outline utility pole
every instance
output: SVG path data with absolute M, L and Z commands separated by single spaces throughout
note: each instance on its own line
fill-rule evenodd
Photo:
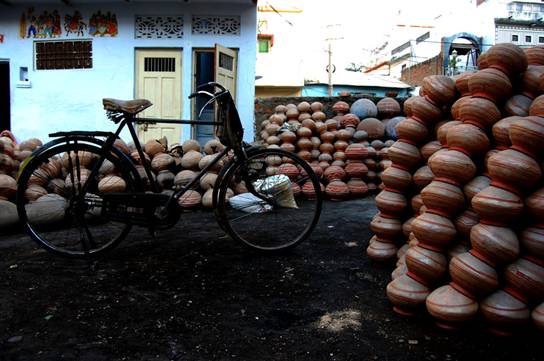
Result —
M 330 41 L 329 40 L 328 47 L 328 65 L 327 69 L 328 73 L 328 95 L 330 98 L 333 94 L 332 72 L 332 45 Z
M 328 64 L 327 68 L 328 76 L 328 95 L 329 97 L 333 95 L 333 89 L 332 74 L 334 71 L 334 66 L 332 63 L 332 41 L 343 39 L 344 38 L 333 34 L 333 27 L 337 27 L 339 28 L 342 24 L 331 24 L 326 26 L 328 31 L 327 38 L 325 39 L 328 43 L 328 51 L 327 49 L 328 57 Z

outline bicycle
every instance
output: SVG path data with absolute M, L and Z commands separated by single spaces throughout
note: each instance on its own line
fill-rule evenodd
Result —
M 102 100 L 109 119 L 118 125 L 116 132 L 90 131 L 57 132 L 49 135 L 54 139 L 37 150 L 23 162 L 18 175 L 17 207 L 20 220 L 33 240 L 52 253 L 73 258 L 91 258 L 99 256 L 118 245 L 128 234 L 132 226 L 143 226 L 153 231 L 174 226 L 183 213 L 177 202 L 217 163 L 227 157 L 231 160 L 220 170 L 213 189 L 213 207 L 215 217 L 221 228 L 234 239 L 250 249 L 267 253 L 283 251 L 293 248 L 308 237 L 317 224 L 321 211 L 323 197 L 319 181 L 309 164 L 295 154 L 279 149 L 265 149 L 243 143 L 243 128 L 230 92 L 218 83 L 211 82 L 200 86 L 189 97 L 205 96 L 209 99 L 200 111 L 216 102 L 216 121 L 206 123 L 216 125 L 216 135 L 225 148 L 187 184 L 181 188 L 161 191 L 135 131 L 134 123 L 150 121 L 184 124 L 197 121 L 142 119 L 135 116 L 153 104 L 146 99 L 124 101 L 108 98 Z M 136 161 L 114 145 L 125 125 L 129 130 L 142 166 L 138 172 Z M 298 171 L 288 176 L 267 174 L 267 168 L 278 163 L 292 163 Z M 294 182 L 302 188 L 308 181 L 314 189 L 315 197 L 291 197 Z M 244 181 L 247 192 L 238 195 L 236 208 L 229 187 L 234 183 Z M 293 203 L 285 205 L 290 196 Z

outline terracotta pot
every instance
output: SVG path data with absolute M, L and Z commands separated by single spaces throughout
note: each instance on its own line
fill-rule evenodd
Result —
M 544 65 L 544 47 L 542 46 L 532 46 L 534 47 L 524 48 L 523 51 L 524 51 L 527 58 L 528 65 Z
M 171 171 L 167 170 L 163 170 L 158 173 L 157 178 L 157 182 L 163 190 L 166 189 L 172 189 L 175 176 Z
M 311 114 L 311 118 L 315 121 L 323 121 L 327 119 L 327 117 L 325 113 L 321 111 L 316 111 Z M 315 126 L 314 127 L 315 129 Z
M 376 105 L 378 110 L 378 114 L 381 119 L 391 118 L 401 113 L 401 109 L 400 105 L 396 99 L 388 97 L 386 97 L 379 100 Z
M 400 193 L 390 191 L 386 189 L 378 194 L 375 199 L 377 207 L 382 214 L 396 217 L 400 217 L 406 210 L 408 204 L 406 199 L 404 195 Z
M 473 178 L 476 173 L 476 167 L 471 159 L 464 153 L 454 150 L 446 150 L 435 153 L 429 160 L 428 163 L 436 179 L 437 177 L 449 179 L 457 183 L 464 184 Z
M 320 134 L 320 137 L 323 142 L 331 143 L 334 141 L 335 137 L 334 133 L 328 131 Z
M 98 184 L 98 189 L 100 193 L 113 193 L 122 192 L 126 190 L 126 182 L 121 177 L 113 175 L 108 175 L 101 180 Z
M 311 199 L 315 199 L 316 198 L 316 194 L 314 186 L 312 182 L 310 181 L 308 181 L 303 185 L 302 190 L 302 194 L 307 198 Z M 320 183 L 320 187 L 322 192 L 325 192 L 325 188 L 323 184 Z
M 174 179 L 174 185 L 178 187 L 179 188 L 186 185 L 195 177 L 197 173 L 191 170 L 183 170 L 176 174 L 176 175 Z
M 491 332 L 501 336 L 510 336 L 519 328 L 525 328 L 530 319 L 530 311 L 526 304 L 522 302 L 503 290 L 498 290 L 483 300 L 480 304 L 481 312 Z
M 472 156 L 480 156 L 485 154 L 491 147 L 489 139 L 486 134 L 480 128 L 470 124 L 460 124 L 449 128 L 447 135 L 447 144 L 450 149 L 460 150 Z
M 449 264 L 449 272 L 454 286 L 460 291 L 473 298 L 478 299 L 491 293 L 499 287 L 499 283 L 497 271 L 491 266 L 475 256 L 471 252 L 467 252 L 454 257 Z
M 420 214 L 420 210 L 423 205 L 424 205 L 420 194 L 418 194 L 411 198 L 411 207 L 415 214 Z
M 511 126 L 516 122 L 524 119 L 519 116 L 511 116 L 502 119 L 493 125 L 492 130 L 493 136 L 495 140 L 496 147 L 509 147 L 511 144 L 509 133 Z
M 362 144 L 354 143 L 347 147 L 345 151 L 347 159 L 354 160 L 363 160 L 369 156 L 369 152 L 368 147 L 363 146 Z
M 301 101 L 297 106 L 297 110 L 300 112 L 308 112 L 311 110 L 311 106 L 309 102 L 305 101 Z
M 422 85 L 425 94 L 425 98 L 429 100 L 434 104 L 438 106 L 442 106 L 451 104 L 455 100 L 456 94 L 456 90 L 455 83 L 453 79 L 447 76 L 441 75 L 430 75 L 423 78 Z
M 296 165 L 285 163 L 279 166 L 278 170 L 279 174 L 283 174 L 289 177 L 290 180 L 293 181 L 297 178 L 300 172 Z
M 527 209 L 534 220 L 539 223 L 544 223 L 544 188 L 540 188 L 534 192 L 526 198 L 525 203 Z
M 0 174 L 0 200 L 6 200 L 10 199 L 14 197 L 17 189 L 17 183 L 14 178 L 8 175 L 2 174 Z
M 442 253 L 423 248 L 419 246 L 411 247 L 406 251 L 405 258 L 406 265 L 411 275 L 417 276 L 417 279 L 425 280 L 425 284 L 430 285 L 434 285 L 443 278 L 446 272 L 448 264 L 446 257 Z
M 365 164 L 359 161 L 352 161 L 346 165 L 344 169 L 347 175 L 351 178 L 364 178 L 368 172 L 368 169 Z
M 464 323 L 474 318 L 478 310 L 478 303 L 470 298 L 459 292 L 449 285 L 447 285 L 436 289 L 426 298 L 426 307 L 428 311 L 433 317 L 437 319 L 437 325 L 442 328 L 449 329 L 457 329 Z
M 402 224 L 402 230 L 405 237 L 407 238 L 409 237 L 411 232 L 412 232 L 412 223 L 415 218 L 416 217 L 411 217 Z
M 296 132 L 298 137 L 301 138 L 307 138 L 309 139 L 312 135 L 312 130 L 306 127 L 300 127 Z
M 511 97 L 512 93 L 512 85 L 508 77 L 500 70 L 493 68 L 488 68 L 479 71 L 471 76 L 468 83 L 470 91 L 473 97 L 485 98 L 497 104 L 502 102 Z
M 501 119 L 501 113 L 495 104 L 488 99 L 476 97 L 471 97 L 461 103 L 459 107 L 459 117 L 462 121 L 479 126 L 481 128 L 486 128 L 492 125 Z
M 533 100 L 529 109 L 529 115 L 534 116 L 544 117 L 544 95 L 539 96 Z M 544 77 L 541 78 L 544 79 Z
M 335 149 L 338 151 L 342 151 L 342 152 L 346 150 L 349 144 L 345 141 L 341 140 L 337 140 L 334 144 Z
M 529 116 L 520 119 L 512 123 L 509 130 L 510 139 L 515 149 L 518 149 L 526 153 L 536 159 L 539 159 L 544 151 L 544 142 L 541 140 L 544 139 L 544 118 L 537 116 Z
M 544 267 L 524 258 L 518 258 L 515 262 L 508 265 L 504 272 L 504 278 L 507 286 L 516 290 L 518 297 L 520 296 L 527 302 L 540 302 L 544 297 Z
M 490 49 L 487 50 L 485 60 L 489 67 L 497 69 L 501 71 L 508 76 L 513 77 L 524 72 L 528 66 L 527 57 L 522 49 L 516 45 L 509 43 L 494 44 Z
M 519 116 L 523 117 L 529 115 L 529 111 L 531 103 L 532 103 L 532 99 L 524 95 L 520 94 L 515 94 L 506 101 L 503 108 L 506 114 L 512 116 Z
M 350 196 L 356 198 L 365 196 L 368 192 L 368 187 L 364 181 L 362 179 L 358 178 L 351 178 L 347 183 L 348 188 L 350 193 Z
M 472 206 L 479 215 L 482 220 L 490 221 L 502 224 L 507 224 L 515 220 L 521 213 L 523 209 L 523 203 L 521 198 L 512 192 L 493 186 L 489 186 L 481 191 L 472 198 Z
M 344 180 L 346 177 L 346 173 L 344 169 L 338 166 L 329 166 L 328 168 L 324 170 L 324 177 L 328 180 L 326 181 L 331 182 L 334 180 Z
M 406 118 L 397 124 L 396 129 L 397 136 L 399 139 L 403 139 L 411 141 L 411 142 L 420 143 L 424 142 L 429 136 L 428 128 L 420 122 L 417 121 L 411 118 Z
M 476 252 L 476 255 L 492 265 L 512 263 L 518 257 L 520 252 L 518 239 L 513 230 L 507 227 L 484 224 L 480 223 L 472 227 L 470 235 L 471 244 L 473 248 L 471 252 Z
M 333 119 L 329 119 L 325 121 L 325 125 L 327 126 L 327 130 L 329 131 L 333 131 L 337 129 L 339 125 L 337 120 Z
M 183 208 L 193 208 L 197 207 L 201 204 L 202 200 L 202 196 L 197 191 L 193 190 L 187 190 L 178 200 L 178 204 Z
M 479 217 L 477 213 L 473 210 L 471 208 L 467 208 L 458 216 L 454 220 L 454 224 L 457 231 L 459 237 L 468 241 L 470 238 L 470 233 L 472 228 L 479 223 Z
M 471 97 L 469 96 L 465 96 L 461 98 L 460 98 L 453 103 L 450 109 L 450 113 L 452 117 L 453 120 L 459 120 L 460 118 L 460 108 L 464 102 L 469 101 L 470 101 Z
M 327 131 L 327 127 L 325 123 L 320 121 L 316 121 L 315 124 L 316 129 L 316 133 L 320 134 L 326 131 Z
M 323 153 L 327 153 L 331 154 L 333 153 L 335 149 L 333 144 L 329 143 L 324 141 L 319 147 L 319 150 Z
M 24 151 L 24 150 L 33 151 L 38 148 L 42 146 L 43 144 L 41 140 L 37 138 L 31 138 L 26 140 L 19 143 L 19 150 Z
M 422 157 L 426 160 L 430 158 L 434 153 L 441 149 L 441 145 L 440 142 L 436 141 L 431 141 L 422 146 L 420 150 Z
M 401 222 L 397 219 L 393 218 L 386 218 L 379 213 L 375 216 L 374 216 L 370 224 L 371 229 L 379 238 L 386 239 L 396 239 L 402 235 L 402 226 Z
M 184 153 L 187 153 L 191 151 L 199 152 L 201 151 L 201 147 L 198 141 L 193 139 L 190 139 L 183 142 L 182 147 Z M 267 126 L 267 131 L 270 135 L 274 135 L 276 134 L 278 129 L 279 129 L 279 125 L 275 124 L 270 124 L 271 128 L 275 130 L 273 132 L 269 132 Z M 150 143 L 152 142 L 147 142 Z M 146 151 L 147 153 L 147 148 Z
M 544 332 L 544 302 L 543 302 L 536 307 L 535 307 L 531 314 L 531 317 L 534 325 L 542 332 Z
M 437 139 L 442 145 L 447 146 L 447 134 L 450 129 L 458 125 L 463 124 L 461 121 L 455 120 L 451 120 L 453 121 L 445 121 L 438 123 L 436 127 L 435 126 L 436 131 L 436 135 Z
M 527 67 L 527 70 L 523 74 L 521 81 L 522 90 L 522 94 L 532 99 L 536 98 L 536 97 L 542 93 L 539 84 L 540 78 L 544 73 L 544 66 L 531 65 Z
M 451 220 L 443 216 L 435 214 L 429 212 L 425 212 L 417 217 L 412 224 L 412 230 L 416 238 L 423 244 L 425 244 L 426 248 L 433 248 L 437 250 L 444 249 L 454 240 L 457 233 L 455 227 L 451 221 Z
M 340 122 L 341 126 L 345 128 L 349 127 L 356 128 L 357 128 L 360 122 L 360 120 L 358 116 L 354 114 L 350 113 L 348 113 L 343 116 Z
M 397 248 L 393 242 L 386 240 L 381 239 L 374 236 L 372 241 L 366 249 L 367 255 L 371 260 L 379 262 L 385 262 L 390 261 L 396 258 Z
M 462 243 L 454 243 L 447 251 L 447 256 L 448 262 L 455 257 L 464 253 L 468 252 L 470 249 L 470 247 Z
M 330 200 L 337 201 L 343 200 L 349 197 L 349 189 L 347 185 L 342 181 L 338 179 L 334 179 L 326 186 L 325 191 Z
M 350 108 L 348 103 L 343 101 L 339 101 L 335 103 L 334 103 L 332 107 L 332 110 L 334 113 L 345 114 L 349 112 L 349 108 Z
M 533 188 L 540 179 L 542 175 L 539 165 L 534 159 L 518 151 L 511 149 L 507 149 L 491 156 L 487 162 L 487 169 L 492 179 L 492 184 L 501 187 L 514 191 L 529 190 Z
M 413 178 L 414 183 L 418 189 L 422 189 L 432 182 L 434 178 L 434 175 L 431 170 L 429 166 L 428 167 L 427 165 L 420 168 L 414 173 Z
M 373 139 L 383 138 L 385 131 L 385 126 L 380 120 L 370 117 L 372 118 L 366 118 L 360 121 L 360 122 L 357 126 L 357 130 L 363 130 L 368 133 L 368 138 L 372 140 Z
M 408 169 L 412 169 L 420 163 L 421 159 L 421 155 L 417 147 L 411 144 L 401 141 L 397 141 L 394 145 L 389 148 L 388 154 L 391 161 L 395 164 L 403 167 Z
M 392 166 L 384 170 L 381 177 L 382 181 L 385 185 L 387 187 L 398 190 L 403 190 L 407 188 L 411 184 L 412 180 L 411 174 L 407 171 L 403 169 L 396 167 Z
M 466 199 L 469 203 L 476 194 L 481 191 L 488 187 L 491 182 L 490 178 L 484 175 L 480 175 L 475 177 L 463 187 L 463 192 L 465 195 Z
M 411 115 L 407 115 L 425 123 L 428 126 L 434 124 L 440 120 L 442 116 L 442 112 L 441 109 L 423 97 L 413 97 L 413 99 L 410 103 L 410 107 Z
M 186 169 L 192 169 L 197 170 L 199 165 L 199 163 L 203 156 L 200 152 L 193 150 L 191 150 L 183 155 L 181 162 L 182 167 Z
M 462 98 L 470 95 L 470 91 L 468 85 L 468 81 L 470 77 L 475 72 L 464 72 L 460 74 L 453 77 L 453 78 L 455 82 L 455 87 Z
M 292 143 L 296 142 L 297 138 L 297 135 L 293 132 L 288 130 L 283 132 L 279 135 L 280 140 L 284 143 Z
M 519 240 L 524 253 L 532 256 L 544 261 L 544 228 L 540 227 L 528 227 L 521 232 L 519 236 Z
M 151 162 L 151 168 L 157 173 L 163 170 L 167 170 L 172 168 L 175 162 L 174 163 L 174 159 L 171 155 L 164 153 L 158 153 L 153 158 Z
M 298 119 L 299 115 L 299 112 L 297 108 L 295 107 L 291 107 L 287 109 L 286 114 L 287 118 L 290 120 L 294 120 Z
M 365 131 L 361 130 L 357 130 L 353 135 L 353 139 L 358 142 L 362 142 L 367 140 L 368 138 L 368 133 Z
M 387 296 L 393 305 L 393 310 L 399 314 L 405 316 L 412 316 L 419 312 L 423 306 L 427 297 L 430 293 L 430 289 L 426 286 L 418 282 L 406 274 L 395 279 L 387 285 L 386 290 Z
M 421 190 L 421 195 L 424 205 L 429 209 L 439 213 L 447 217 L 452 217 L 454 216 L 465 208 L 465 198 L 461 189 L 457 186 L 444 182 L 435 180 Z

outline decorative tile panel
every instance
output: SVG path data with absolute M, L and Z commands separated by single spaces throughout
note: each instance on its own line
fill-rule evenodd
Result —
M 240 16 L 206 16 L 194 15 L 192 18 L 192 34 L 217 35 L 240 35 Z
M 177 16 L 136 16 L 135 23 L 135 38 L 148 39 L 175 38 L 183 38 L 183 15 Z

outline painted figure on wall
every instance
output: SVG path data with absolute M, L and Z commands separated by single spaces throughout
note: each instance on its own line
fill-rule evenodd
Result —
M 51 13 L 44 11 L 41 15 L 35 16 L 33 8 L 29 8 L 26 13 L 22 13 L 20 20 L 20 38 L 53 38 L 61 36 L 60 17 L 57 10 L 55 10 Z
M 84 31 L 87 27 L 87 24 L 83 21 L 83 17 L 81 16 L 80 12 L 76 10 L 73 15 L 65 15 L 64 22 L 64 26 L 67 37 L 72 33 L 77 36 L 84 36 Z
M 116 36 L 118 33 L 118 26 L 117 22 L 116 15 L 109 12 L 103 15 L 100 10 L 92 15 L 89 21 L 89 34 L 93 36 Z

